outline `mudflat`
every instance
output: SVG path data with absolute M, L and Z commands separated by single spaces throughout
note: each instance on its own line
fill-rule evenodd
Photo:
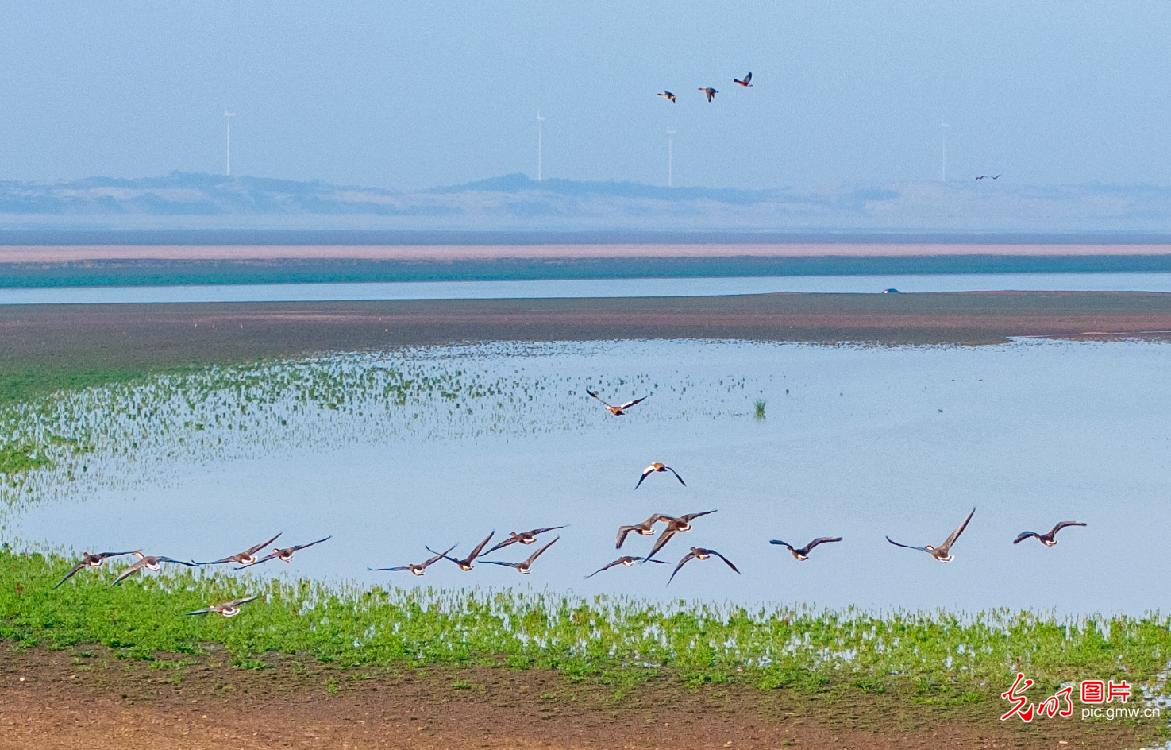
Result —
M 403 748 L 439 750 L 456 747 L 571 750 L 801 747 L 870 750 L 932 750 L 939 747 L 986 748 L 1118 748 L 1139 746 L 1153 727 L 1055 718 L 1029 724 L 999 721 L 1002 706 L 992 701 L 953 709 L 918 703 L 905 697 L 846 694 L 803 695 L 738 686 L 707 686 L 694 690 L 668 679 L 624 690 L 596 683 L 576 683 L 549 671 L 482 667 L 354 671 L 284 658 L 261 670 L 238 670 L 210 653 L 182 664 L 118 659 L 108 650 L 51 651 L 0 646 L 0 748 L 152 747 L 213 748 Z
M 718 339 L 897 345 L 916 344 L 994 345 L 1015 337 L 1100 339 L 1132 337 L 1171 338 L 1171 294 L 1116 292 L 976 292 L 972 293 L 846 294 L 787 293 L 709 297 L 612 298 L 80 305 L 0 305 L 0 363 L 63 363 L 91 358 L 123 364 L 177 364 L 233 361 L 318 352 L 378 349 L 398 346 L 496 341 L 570 341 L 667 338 Z

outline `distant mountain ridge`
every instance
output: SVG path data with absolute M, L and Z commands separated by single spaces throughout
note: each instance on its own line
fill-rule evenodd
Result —
M 71 227 L 100 228 L 323 228 L 428 230 L 599 231 L 768 231 L 1045 232 L 1112 231 L 1165 233 L 1171 230 L 1171 186 L 1113 185 L 1029 186 L 1010 181 L 916 182 L 800 190 L 788 188 L 750 190 L 731 188 L 669 187 L 621 181 L 534 180 L 522 174 L 511 174 L 457 185 L 409 191 L 254 177 L 175 172 L 168 175 L 138 178 L 93 177 L 54 183 L 0 181 L 0 229 Z

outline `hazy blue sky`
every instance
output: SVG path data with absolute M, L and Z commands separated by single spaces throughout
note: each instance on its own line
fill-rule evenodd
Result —
M 536 110 L 546 114 L 546 177 L 664 182 L 666 129 L 675 128 L 675 184 L 744 187 L 798 186 L 938 178 L 940 120 L 949 121 L 950 176 L 964 180 L 983 172 L 1002 172 L 1015 183 L 1171 182 L 1171 2 L 975 2 L 757 3 L 637 2 L 237 2 L 0 2 L 0 178 L 50 180 L 96 175 L 131 176 L 223 169 L 224 109 L 233 109 L 234 173 L 404 188 L 456 183 L 535 168 Z M 730 79 L 752 69 L 757 87 L 742 91 Z M 722 92 L 710 106 L 695 88 L 709 83 Z M 665 87 L 680 95 L 675 106 L 653 96 Z

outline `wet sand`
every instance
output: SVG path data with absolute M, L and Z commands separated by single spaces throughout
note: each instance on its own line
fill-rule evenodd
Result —
M 72 305 L 0 305 L 0 365 L 39 365 L 74 366 L 86 362 L 111 366 L 173 365 L 239 361 L 322 352 L 385 349 L 399 346 L 497 341 L 581 341 L 627 339 L 687 339 L 716 338 L 837 344 L 914 345 L 934 344 L 977 345 L 1001 343 L 1012 337 L 1171 339 L 1171 293 L 1119 293 L 1002 292 L 990 293 L 861 294 L 775 294 L 711 297 L 255 303 Z
M 122 660 L 95 646 L 79 656 L 68 651 L 16 650 L 0 645 L 0 747 L 44 750 L 118 746 L 203 748 L 397 748 L 425 750 L 472 747 L 514 750 L 541 748 L 559 750 L 759 748 L 800 747 L 870 750 L 932 750 L 936 748 L 1134 748 L 1154 728 L 1067 719 L 1045 719 L 1030 725 L 998 721 L 1002 708 L 996 696 L 963 708 L 930 706 L 905 697 L 825 694 L 813 696 L 732 686 L 709 686 L 691 691 L 666 678 L 627 692 L 596 683 L 573 683 L 551 672 L 499 668 L 425 669 L 361 672 L 284 659 L 261 671 L 236 669 L 212 653 L 176 669 L 158 669 L 148 663 Z

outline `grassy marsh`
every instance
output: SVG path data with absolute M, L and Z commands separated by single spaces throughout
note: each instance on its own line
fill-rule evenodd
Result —
M 1036 679 L 1039 691 L 1054 689 L 1092 674 L 1127 679 L 1157 696 L 1166 692 L 1165 671 L 1171 659 L 1171 620 L 1163 616 L 1059 618 L 997 610 L 968 616 L 946 613 L 830 611 L 780 607 L 757 609 L 681 601 L 667 607 L 612 596 L 586 600 L 551 594 L 330 586 L 305 581 L 283 582 L 181 571 L 110 587 L 110 571 L 83 572 L 59 590 L 50 590 L 70 564 L 65 558 L 2 551 L 0 555 L 0 638 L 22 645 L 64 648 L 98 643 L 137 658 L 199 653 L 211 643 L 224 648 L 238 667 L 262 668 L 272 654 L 299 655 L 342 666 L 463 665 L 553 669 L 573 678 L 604 677 L 634 684 L 670 671 L 687 684 L 732 683 L 809 692 L 844 688 L 870 693 L 905 692 L 922 701 L 954 705 L 983 700 L 1006 689 L 1017 669 Z M 264 596 L 234 619 L 185 617 L 182 613 L 247 592 Z

